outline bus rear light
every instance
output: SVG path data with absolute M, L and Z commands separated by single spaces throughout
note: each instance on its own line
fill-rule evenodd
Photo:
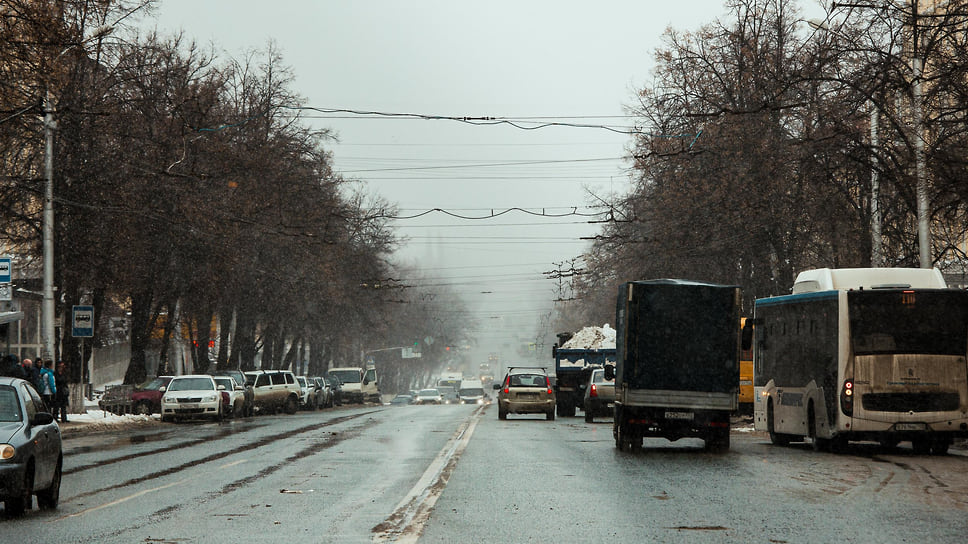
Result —
M 844 414 L 849 417 L 852 417 L 853 409 L 853 382 L 851 378 L 844 381 L 840 399 L 841 409 Z

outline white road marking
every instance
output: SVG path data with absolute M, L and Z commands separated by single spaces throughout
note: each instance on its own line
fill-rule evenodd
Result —
M 460 456 L 467 446 L 483 410 L 483 406 L 476 410 L 472 417 L 464 422 L 430 464 L 416 484 L 411 489 L 386 520 L 375 528 L 376 532 L 372 541 L 378 544 L 392 542 L 402 544 L 416 543 L 455 465 Z

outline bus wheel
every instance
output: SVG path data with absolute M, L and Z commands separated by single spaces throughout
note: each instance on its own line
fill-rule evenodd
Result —
M 774 412 L 772 399 L 770 399 L 768 403 L 767 416 L 767 424 L 771 442 L 775 445 L 780 446 L 786 446 L 790 443 L 790 436 L 775 432 L 774 427 Z
M 947 455 L 949 447 L 953 441 L 949 438 L 945 437 L 940 437 L 935 439 L 932 443 L 931 448 L 931 453 L 935 455 Z

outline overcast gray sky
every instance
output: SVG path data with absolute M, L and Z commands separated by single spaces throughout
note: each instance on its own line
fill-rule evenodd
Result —
M 274 41 L 295 74 L 294 89 L 313 107 L 447 116 L 531 118 L 578 124 L 629 126 L 623 108 L 650 79 L 654 53 L 667 26 L 692 31 L 724 14 L 723 0 L 457 1 L 160 0 L 154 21 L 161 32 L 180 31 L 201 45 L 214 45 L 223 56 L 241 57 Z M 627 165 L 622 159 L 631 137 L 598 128 L 552 127 L 526 131 L 506 125 L 474 126 L 446 120 L 405 120 L 334 114 L 315 116 L 310 123 L 335 130 L 340 140 L 330 144 L 337 169 L 398 206 L 402 215 L 414 215 L 437 207 L 466 217 L 480 217 L 511 208 L 526 208 L 534 213 L 589 212 L 595 198 L 628 191 Z M 580 256 L 599 227 L 578 216 L 552 218 L 513 212 L 496 219 L 461 219 L 438 213 L 393 223 L 408 240 L 396 259 L 419 266 L 434 284 L 454 284 L 480 318 L 499 334 L 523 327 L 528 334 L 556 296 L 556 284 L 542 275 L 557 263 Z

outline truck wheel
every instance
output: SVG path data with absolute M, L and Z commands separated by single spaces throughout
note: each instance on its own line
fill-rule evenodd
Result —
M 729 450 L 730 444 L 730 440 L 729 429 L 720 430 L 711 430 L 705 439 L 705 444 L 707 451 L 718 453 L 723 453 Z
M 932 442 L 931 449 L 931 453 L 935 455 L 947 455 L 950 446 L 952 442 L 951 438 L 943 437 L 937 437 Z

